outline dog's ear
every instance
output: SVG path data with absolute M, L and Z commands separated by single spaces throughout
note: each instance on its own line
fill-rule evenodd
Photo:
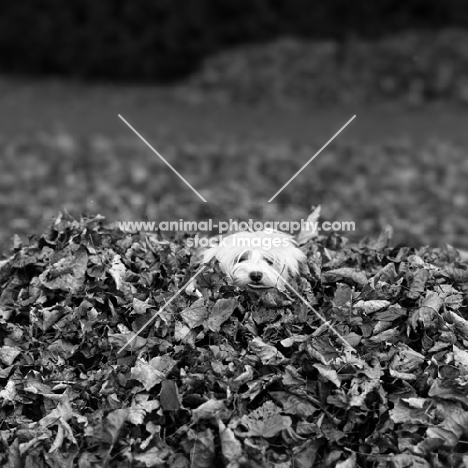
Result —
M 297 263 L 297 269 L 294 273 L 301 275 L 307 274 L 308 269 L 307 260 L 307 256 L 302 250 L 298 249 L 294 249 L 291 253 L 291 254 L 296 261 Z
M 306 253 L 299 249 L 295 249 L 293 254 L 296 259 L 299 263 L 303 263 L 307 262 L 307 257 Z
M 203 253 L 203 263 L 205 263 L 205 264 L 209 262 L 214 258 L 216 257 L 217 251 L 217 247 L 212 247 L 208 249 Z
M 307 263 L 307 255 L 303 251 L 298 248 L 294 248 L 290 253 L 292 256 L 298 263 L 299 264 Z
M 296 254 L 296 258 L 297 258 L 299 264 L 299 268 L 298 268 L 300 277 L 301 276 L 310 276 L 310 270 L 309 268 L 307 258 L 308 260 L 307 254 L 301 250 L 297 249 L 300 253 L 301 254 Z

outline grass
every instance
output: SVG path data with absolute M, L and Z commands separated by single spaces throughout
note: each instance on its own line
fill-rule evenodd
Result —
M 15 80 L 4 78 L 0 83 L 2 98 L 0 181 L 2 192 L 0 199 L 3 216 L 0 232 L 0 245 L 7 247 L 14 232 L 25 236 L 40 231 L 59 210 L 66 209 L 76 214 L 100 212 L 110 220 L 236 218 L 295 220 L 307 216 L 311 204 L 322 204 L 324 219 L 355 220 L 357 227 L 356 237 L 374 235 L 387 223 L 394 224 L 397 240 L 413 244 L 449 242 L 467 248 L 465 215 L 467 199 L 465 183 L 468 174 L 466 112 L 442 105 L 418 109 L 380 107 L 356 109 L 338 108 L 317 111 L 313 109 L 291 110 L 264 107 L 228 106 L 205 103 L 195 105 L 180 101 L 171 89 L 93 86 L 52 81 Z M 210 202 L 205 205 L 116 117 L 120 113 L 144 135 Z M 358 118 L 271 204 L 265 203 L 354 113 Z
M 448 105 L 435 105 L 416 108 L 389 106 L 354 106 L 350 107 L 286 109 L 241 105 L 220 105 L 212 102 L 193 104 L 180 100 L 171 88 L 91 85 L 53 80 L 37 80 L 3 77 L 0 81 L 2 116 L 0 122 L 0 134 L 13 135 L 42 132 L 65 132 L 79 138 L 102 135 L 112 138 L 131 136 L 116 116 L 120 113 L 150 138 L 159 138 L 162 134 L 177 139 L 185 139 L 205 142 L 219 137 L 244 138 L 252 140 L 284 140 L 299 143 L 322 143 L 355 113 L 358 117 L 346 132 L 345 139 L 365 143 L 375 143 L 410 137 L 417 144 L 432 138 L 468 144 L 466 129 L 468 110 Z

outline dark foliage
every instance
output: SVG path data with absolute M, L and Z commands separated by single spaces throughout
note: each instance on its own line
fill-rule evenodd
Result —
M 25 247 L 18 244 L 10 257 L 0 264 L 0 463 L 12 467 L 228 467 L 283 468 L 330 467 L 465 467 L 468 419 L 468 310 L 466 298 L 468 271 L 453 251 L 390 247 L 387 233 L 375 241 L 349 245 L 340 237 L 314 239 L 306 244 L 309 271 L 294 284 L 311 309 L 295 296 L 273 291 L 260 296 L 229 286 L 213 264 L 206 269 L 199 284 L 203 297 L 196 300 L 184 293 L 169 301 L 193 272 L 185 241 L 170 243 L 154 236 L 105 228 L 100 218 L 77 221 L 60 215 L 48 231 Z M 335 333 L 322 323 L 312 309 L 318 310 L 354 349 L 346 349 Z M 138 336 L 134 335 L 149 320 L 153 322 Z
M 468 25 L 468 5 L 462 0 L 442 1 L 436 0 L 413 0 L 404 2 L 392 0 L 354 2 L 343 0 L 332 0 L 325 2 L 302 0 L 137 0 L 130 1 L 114 0 L 69 0 L 66 4 L 60 0 L 2 0 L 0 7 L 0 51 L 2 71 L 43 74 L 57 74 L 66 76 L 118 80 L 154 80 L 162 82 L 179 78 L 194 70 L 202 58 L 216 51 L 242 43 L 263 41 L 286 35 L 342 41 L 350 37 L 376 37 L 406 28 L 435 28 Z
M 425 32 L 407 31 L 377 40 L 363 40 L 353 39 L 341 44 L 335 41 L 309 41 L 286 39 L 253 47 L 243 47 L 218 54 L 206 60 L 200 72 L 194 74 L 181 90 L 181 95 L 192 100 L 214 99 L 218 102 L 258 104 L 263 103 L 274 103 L 285 106 L 326 106 L 384 102 L 391 103 L 403 102 L 412 106 L 419 106 L 427 102 L 444 101 L 467 105 L 468 101 L 468 57 L 466 50 L 468 31 L 459 29 L 445 29 L 437 32 Z

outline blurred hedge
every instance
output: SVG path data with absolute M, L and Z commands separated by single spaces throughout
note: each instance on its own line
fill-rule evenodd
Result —
M 295 35 L 299 37 L 344 40 L 349 37 L 375 37 L 406 28 L 437 28 L 447 26 L 468 26 L 468 4 L 462 0 L 378 0 L 329 0 L 327 2 L 308 0 L 69 0 L 3 0 L 0 4 L 0 67 L 3 72 L 55 74 L 77 77 L 119 80 L 142 80 L 163 82 L 179 78 L 190 72 L 209 54 L 240 43 L 261 41 L 284 35 Z
M 405 31 L 377 39 L 354 39 L 340 45 L 335 41 L 314 41 L 283 38 L 265 44 L 244 46 L 221 52 L 205 60 L 203 66 L 177 89 L 178 96 L 192 102 L 241 103 L 251 104 L 272 103 L 283 107 L 296 108 L 306 105 L 311 107 L 371 103 L 404 103 L 413 107 L 432 102 L 447 102 L 468 105 L 468 29 L 446 29 L 435 31 Z

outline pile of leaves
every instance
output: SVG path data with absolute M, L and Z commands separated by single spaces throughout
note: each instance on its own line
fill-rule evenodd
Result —
M 295 221 L 306 218 L 311 203 L 323 205 L 323 221 L 354 221 L 356 230 L 345 234 L 356 241 L 365 235 L 377 236 L 386 223 L 395 227 L 395 240 L 410 245 L 438 244 L 442 239 L 449 244 L 468 249 L 468 230 L 466 181 L 468 177 L 468 163 L 465 146 L 438 140 L 416 143 L 411 140 L 364 144 L 333 143 L 271 203 L 266 203 L 315 153 L 324 142 L 326 136 L 318 135 L 316 144 L 299 144 L 286 140 L 256 142 L 237 138 L 214 138 L 203 143 L 165 138 L 156 139 L 158 151 L 209 201 L 203 204 L 146 146 L 133 138 L 120 140 L 94 136 L 81 140 L 65 133 L 0 139 L 0 207 L 2 214 L 0 229 L 0 251 L 10 244 L 12 236 L 17 232 L 25 239 L 32 232 L 42 232 L 60 210 L 66 210 L 78 217 L 83 213 L 91 215 L 103 213 L 109 221 L 165 221 L 182 219 L 191 221 L 236 219 L 241 220 Z
M 196 73 L 180 91 L 181 96 L 193 100 L 215 99 L 220 102 L 269 103 L 291 106 L 308 104 L 313 105 L 349 104 L 383 102 L 403 102 L 413 106 L 432 101 L 445 101 L 468 104 L 468 55 L 465 45 L 468 40 L 468 32 L 460 29 L 446 29 L 439 31 L 410 31 L 402 32 L 373 41 L 362 39 L 351 39 L 343 42 L 331 41 L 321 42 L 287 38 L 256 46 L 245 46 L 232 51 L 227 51 L 206 60 L 200 72 Z
M 294 283 L 300 297 L 289 293 L 271 292 L 259 295 L 234 288 L 212 263 L 197 279 L 202 298 L 190 296 L 183 287 L 197 267 L 184 238 L 174 243 L 152 234 L 126 233 L 103 225 L 102 217 L 78 220 L 60 215 L 46 232 L 23 247 L 18 240 L 11 255 L 0 265 L 0 404 L 0 463 L 10 467 L 218 467 L 425 467 L 468 466 L 468 349 L 467 266 L 458 262 L 456 250 L 390 247 L 388 230 L 376 241 L 364 240 L 354 245 L 337 235 L 309 240 L 303 247 L 308 254 L 308 270 Z M 324 325 L 313 309 L 330 322 Z

